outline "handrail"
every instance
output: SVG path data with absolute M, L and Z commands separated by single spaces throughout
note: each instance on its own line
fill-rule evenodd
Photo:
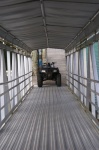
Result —
M 87 88 L 87 86 L 77 80 L 70 76 L 68 76 L 77 82 L 79 83 L 86 88 Z M 91 91 L 98 95 L 99 95 L 99 93 L 94 90 L 91 89 Z M 67 75 L 67 74 L 66 73 L 66 75 Z M 66 78 L 66 80 L 67 80 L 67 79 Z
M 79 77 L 86 80 L 91 80 L 89 81 L 99 83 L 99 81 L 98 80 L 94 80 L 89 78 L 86 78 L 76 74 L 74 74 L 66 70 L 68 72 L 71 74 Z
M 17 87 L 23 83 L 23 82 L 28 80 L 28 82 L 26 82 L 26 84 L 22 87 L 23 88 L 18 91 L 17 92 L 16 94 L 11 96 L 9 100 L 5 102 L 3 106 L 0 107 L 0 111 L 6 107 L 6 106 L 11 105 L 11 101 L 14 100 L 15 97 L 19 98 L 17 99 L 17 103 L 11 108 L 10 109 L 7 113 L 6 115 L 5 113 L 5 116 L 3 120 L 0 120 L 0 130 L 2 126 L 2 125 L 7 122 L 9 118 L 11 115 L 19 105 L 19 103 L 21 103 L 23 99 L 27 96 L 28 92 L 32 89 L 33 85 L 32 84 L 32 77 L 31 79 L 32 75 L 29 75 L 29 76 L 20 82 L 9 89 L 5 91 L 1 94 L 0 93 L 0 97 L 4 95 L 6 94 L 4 93 L 7 93 L 12 90 L 14 90 L 15 87 Z M 16 97 L 24 90 L 25 90 L 24 93 L 25 94 L 20 95 L 20 98 Z M 31 73 L 33 71 L 30 71 L 30 72 L 26 74 L 19 77 L 20 78 L 26 75 Z M 18 79 L 17 78 L 13 80 L 14 81 Z M 13 81 L 10 81 L 10 83 L 11 82 Z M 8 83 L 9 83 L 9 82 L 5 82 Z M 5 83 L 4 84 L 5 86 Z
M 83 94 L 85 93 L 83 93 L 74 85 L 69 81 L 68 82 L 76 88 L 86 99 L 87 97 Z M 99 107 L 95 104 L 89 100 L 88 99 L 89 103 L 90 103 L 95 106 L 98 111 L 99 109 Z M 67 79 L 66 78 L 66 80 L 67 80 Z M 93 90 L 92 89 L 92 91 L 93 91 Z
M 19 76 L 19 77 L 9 81 L 0 83 L 0 85 L 8 84 L 9 83 L 19 79 L 20 78 L 21 78 L 29 74 L 29 73 L 33 73 L 32 72 L 31 70 L 30 72 L 21 76 Z
M 71 81 L 66 78 L 66 80 L 69 82 L 69 84 L 70 84 L 74 87 L 86 98 L 87 98 L 86 95 L 84 95 L 85 94 L 80 91 L 80 89 L 77 88 L 73 83 L 71 83 Z M 76 81 L 76 82 L 78 82 L 80 85 L 84 86 L 85 88 L 87 88 L 87 85 L 86 85 L 78 81 L 78 80 L 70 76 L 69 74 L 66 74 L 66 76 L 68 76 L 70 78 Z M 90 89 L 90 92 L 92 92 L 99 96 L 99 92 L 96 91 L 96 90 Z M 96 110 L 99 110 L 99 107 L 95 104 L 94 103 L 88 100 L 90 103 L 95 106 Z M 99 81 L 96 80 L 92 80 L 91 78 L 89 82 L 94 82 L 95 81 L 96 83 L 99 82 Z M 71 74 L 78 76 L 78 75 L 69 72 Z M 88 78 L 84 78 L 84 79 L 88 80 Z M 81 77 L 81 76 L 80 77 Z M 83 78 L 83 77 L 82 78 Z
M 30 78 L 31 76 L 32 78 L 32 75 L 27 78 L 23 80 L 17 84 L 6 91 L 0 94 L 0 97 L 11 90 L 16 87 L 22 83 L 26 80 Z
M 10 99 L 11 100 L 6 103 L 4 103 L 6 104 L 1 107 L 0 106 L 0 110 L 4 108 L 12 99 L 13 101 L 13 97 L 14 99 L 20 92 L 21 94 L 21 91 L 27 87 L 32 81 L 32 80 L 27 84 L 26 84 L 24 88 L 23 88 L 15 95 Z

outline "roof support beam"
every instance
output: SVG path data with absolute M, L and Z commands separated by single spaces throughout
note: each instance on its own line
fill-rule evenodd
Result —
M 44 30 L 46 35 L 47 43 L 47 47 L 49 47 L 48 35 L 47 30 L 46 22 L 44 9 L 44 4 L 43 0 L 40 0 L 41 4 L 41 9 L 43 22 L 44 26 Z
M 13 44 L 27 51 L 30 51 L 31 53 L 32 49 L 30 48 L 24 43 L 20 40 L 18 39 L 8 31 L 4 29 L 4 28 L 0 26 L 0 37 L 4 39 L 6 41 L 12 44 L 13 46 Z
M 96 33 L 99 28 L 99 11 L 92 17 L 91 21 L 90 19 L 89 21 L 83 28 L 74 38 L 67 46 L 68 47 L 63 48 L 67 51 L 68 51 L 72 49 L 74 47 L 75 47 L 78 42 L 82 42 L 88 38 L 88 35 L 89 37 L 92 33 Z

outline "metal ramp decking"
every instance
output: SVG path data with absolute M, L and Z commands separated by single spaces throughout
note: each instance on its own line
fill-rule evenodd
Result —
M 5 126 L 0 132 L 0 150 L 99 150 L 99 132 L 98 130 L 92 122 L 84 111 L 80 106 L 80 104 L 67 88 L 66 86 L 60 87 L 52 86 L 50 87 L 37 88 L 35 87 L 30 93 L 27 98 L 15 113 Z

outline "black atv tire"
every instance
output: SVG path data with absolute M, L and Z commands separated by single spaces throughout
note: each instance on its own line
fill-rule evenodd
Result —
M 38 74 L 37 77 L 38 87 L 42 87 L 43 83 L 42 78 L 40 74 Z
M 61 74 L 60 73 L 58 74 L 57 75 L 56 83 L 59 88 L 61 85 Z

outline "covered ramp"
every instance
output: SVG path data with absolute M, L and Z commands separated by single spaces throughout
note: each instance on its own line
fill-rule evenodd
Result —
M 26 0 L 1 0 L 0 3 L 0 150 L 99 150 L 99 0 Z M 42 88 L 33 87 L 32 70 L 32 65 L 31 52 L 34 50 L 40 50 L 45 48 L 64 49 L 66 58 L 65 62 L 66 66 L 65 79 L 66 86 L 58 87 L 52 85 L 48 87 L 46 85 Z M 68 90 L 69 87 L 71 91 Z
M 12 150 L 10 149 L 19 150 L 90 150 L 98 150 L 99 148 L 99 131 L 93 123 L 92 121 L 86 113 L 81 107 L 81 105 L 74 96 L 69 90 L 66 86 L 58 88 L 54 86 L 48 87 L 44 86 L 46 87 L 40 88 L 33 88 L 33 89 L 22 104 L 18 110 L 13 116 L 0 133 L 0 150 Z

